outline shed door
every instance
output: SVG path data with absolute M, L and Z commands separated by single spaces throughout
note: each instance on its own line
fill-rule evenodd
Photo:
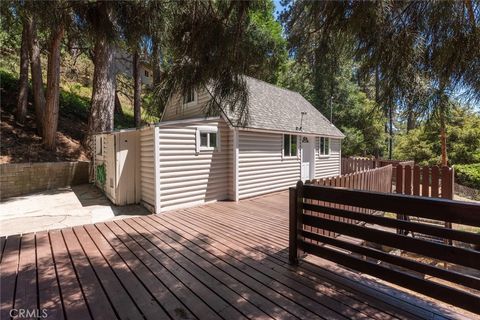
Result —
M 303 136 L 301 142 L 301 177 L 302 181 L 307 181 L 305 180 L 313 179 L 313 175 L 312 173 L 313 169 L 314 153 L 314 138 L 312 137 Z
M 117 184 L 116 173 L 117 175 L 115 161 L 116 157 L 115 152 L 116 148 L 115 143 L 115 136 L 112 134 L 108 134 L 104 136 L 105 141 L 104 142 L 104 157 L 106 165 L 106 172 L 105 191 L 111 200 L 115 202 L 116 200 L 116 192 Z
M 136 203 L 136 157 L 137 137 L 136 132 L 120 132 L 118 136 L 117 169 L 118 184 L 117 197 L 117 204 L 120 205 L 131 204 Z

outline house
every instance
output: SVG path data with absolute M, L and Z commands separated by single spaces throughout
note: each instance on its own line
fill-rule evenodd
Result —
M 115 74 L 122 74 L 129 78 L 133 78 L 133 58 L 132 54 L 121 48 L 116 47 L 114 51 L 114 64 Z M 139 64 L 140 68 L 139 73 L 140 73 L 141 83 L 148 86 L 152 85 L 153 81 L 153 74 L 152 69 L 147 61 L 146 57 L 141 56 L 139 60 Z
M 127 130 L 101 134 L 96 137 L 97 149 L 94 166 L 104 165 L 106 169 L 105 193 L 114 203 L 125 204 L 131 201 L 140 202 L 156 213 L 202 203 L 220 200 L 236 200 L 287 189 L 298 181 L 330 176 L 340 175 L 341 165 L 341 141 L 345 136 L 304 98 L 298 93 L 277 87 L 262 81 L 246 77 L 249 94 L 247 122 L 240 124 L 242 115 L 216 103 L 216 116 L 206 116 L 206 105 L 213 98 L 208 88 L 190 91 L 184 96 L 172 94 L 159 123 L 136 130 Z

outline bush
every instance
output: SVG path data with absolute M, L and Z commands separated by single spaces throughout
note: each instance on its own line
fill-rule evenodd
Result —
M 465 165 L 454 165 L 455 170 L 456 182 L 462 185 L 476 189 L 480 189 L 480 163 Z

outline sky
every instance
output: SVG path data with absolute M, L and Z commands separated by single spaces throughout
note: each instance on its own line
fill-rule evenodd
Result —
M 279 12 L 280 14 L 284 7 L 285 6 L 282 6 L 280 2 L 283 0 L 274 0 L 275 10 L 275 15 L 277 18 L 278 19 Z

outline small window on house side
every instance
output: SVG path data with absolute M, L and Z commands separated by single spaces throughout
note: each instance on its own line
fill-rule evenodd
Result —
M 330 153 L 330 138 L 326 137 L 320 137 L 319 154 L 323 156 L 324 155 L 329 155 Z
M 283 137 L 283 155 L 287 157 L 292 156 L 297 156 L 297 136 L 295 135 L 291 135 L 285 134 Z
M 149 77 L 149 73 L 148 70 L 146 70 L 144 71 L 145 77 Z
M 218 147 L 217 146 L 217 133 L 211 132 L 213 133 L 209 133 L 209 147 L 214 148 Z
M 197 130 L 197 136 L 196 149 L 197 153 L 201 151 L 209 151 L 218 150 L 220 141 L 219 140 L 219 136 L 216 127 L 198 127 Z
M 184 94 L 183 101 L 184 105 L 189 105 L 195 103 L 195 90 L 192 88 L 191 88 Z
M 103 137 L 101 136 L 96 138 L 96 155 L 102 156 L 103 154 Z
M 203 132 L 201 132 L 200 135 L 200 146 L 203 147 L 208 147 L 208 137 L 209 133 Z

